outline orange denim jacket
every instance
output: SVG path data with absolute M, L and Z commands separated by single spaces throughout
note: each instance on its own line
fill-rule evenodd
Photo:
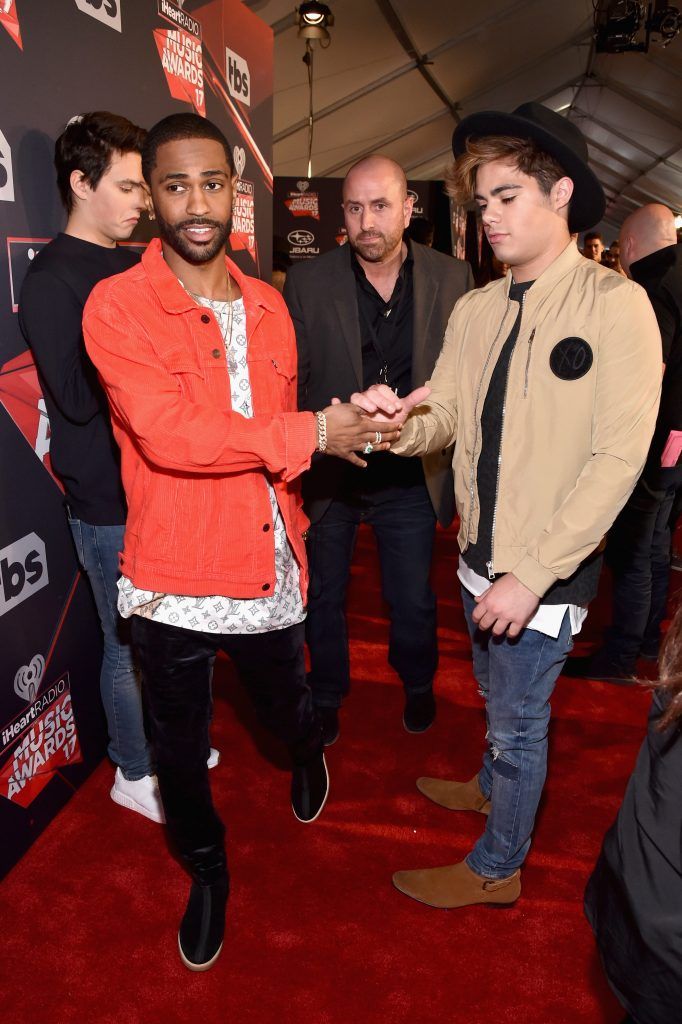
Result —
M 314 414 L 296 412 L 296 347 L 294 330 L 283 299 L 272 287 L 245 275 L 227 258 L 226 265 L 243 292 L 246 313 L 249 367 L 254 415 L 250 420 L 232 411 L 224 339 L 212 312 L 194 303 L 163 259 L 160 241 L 152 240 L 139 265 L 96 285 L 84 309 L 84 334 L 87 350 L 98 371 L 109 400 L 114 434 L 121 449 L 122 478 L 128 504 L 128 515 L 120 567 L 139 589 L 195 596 L 218 594 L 236 598 L 262 597 L 274 592 L 275 578 L 273 529 L 266 479 L 273 483 L 290 543 L 300 567 L 301 591 L 305 602 L 308 581 L 303 534 L 309 524 L 302 510 L 299 477 L 309 466 L 317 438 Z

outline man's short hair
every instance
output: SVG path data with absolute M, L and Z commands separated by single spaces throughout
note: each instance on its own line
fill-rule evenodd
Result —
M 589 241 L 594 240 L 603 241 L 601 233 L 595 230 L 587 232 L 584 236 L 584 245 Z
M 62 201 L 68 213 L 73 210 L 74 196 L 70 182 L 71 173 L 75 170 L 81 171 L 86 181 L 94 191 L 110 166 L 114 155 L 132 152 L 141 153 L 145 138 L 146 132 L 124 117 L 105 111 L 97 111 L 84 114 L 72 119 L 58 138 L 55 145 L 54 162 L 57 174 L 57 183 Z
M 467 139 L 465 152 L 459 156 L 446 176 L 446 191 L 462 206 L 474 200 L 477 170 L 480 166 L 498 160 L 505 160 L 513 163 L 519 171 L 535 179 L 544 195 L 549 195 L 554 184 L 567 174 L 555 158 L 541 149 L 534 140 L 506 136 L 486 136 Z
M 196 138 L 213 140 L 221 144 L 224 150 L 231 173 L 235 172 L 231 148 L 224 134 L 214 123 L 194 113 L 179 113 L 170 115 L 158 122 L 148 131 L 142 153 L 142 172 L 148 185 L 151 180 L 151 174 L 155 167 L 158 148 L 162 145 L 169 142 Z

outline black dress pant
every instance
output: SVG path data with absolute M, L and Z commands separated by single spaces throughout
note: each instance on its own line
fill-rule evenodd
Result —
M 143 692 L 148 718 L 148 726 L 169 833 L 179 853 L 191 864 L 196 863 L 198 851 L 223 850 L 224 826 L 213 805 L 206 762 L 209 754 L 208 729 L 211 713 L 211 672 L 218 649 L 231 656 L 261 721 L 288 746 L 294 763 L 304 763 L 322 747 L 321 725 L 314 709 L 305 674 L 303 623 L 265 633 L 249 634 L 211 634 L 163 624 L 136 615 L 132 616 L 132 634 L 143 678 Z
M 310 578 L 306 634 L 311 664 L 309 679 L 316 706 L 338 707 L 349 691 L 350 675 L 345 606 L 347 588 L 358 526 L 362 522 L 370 523 L 376 536 L 381 568 L 382 594 L 390 609 L 389 662 L 399 675 L 408 695 L 423 693 L 430 689 L 438 665 L 436 599 L 429 581 L 436 524 L 436 519 L 425 483 L 409 486 L 394 486 L 352 495 L 332 501 L 323 517 L 309 528 L 307 544 Z

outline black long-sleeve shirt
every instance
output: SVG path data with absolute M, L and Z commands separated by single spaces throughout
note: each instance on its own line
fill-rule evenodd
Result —
M 108 404 L 95 370 L 85 350 L 82 333 L 83 308 L 92 289 L 100 280 L 125 271 L 138 262 L 139 254 L 123 248 L 108 248 L 61 233 L 36 256 L 24 280 L 19 301 L 19 321 L 22 332 L 34 356 L 51 428 L 50 453 L 52 466 L 65 488 L 67 502 L 74 516 L 94 525 L 119 525 L 125 523 L 126 507 L 120 476 L 120 456 L 111 431 Z

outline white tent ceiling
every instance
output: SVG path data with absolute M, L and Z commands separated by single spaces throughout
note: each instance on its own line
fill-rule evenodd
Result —
M 480 109 L 511 110 L 524 101 L 538 100 L 576 121 L 588 138 L 591 162 L 607 193 L 606 225 L 616 228 L 631 210 L 645 202 L 659 201 L 682 213 L 682 35 L 665 48 L 653 42 L 649 53 L 593 54 L 593 0 L 327 0 L 335 17 L 330 47 L 314 49 L 314 100 L 315 124 L 312 163 L 314 176 L 340 176 L 360 155 L 381 150 L 401 163 L 412 179 L 440 179 L 450 154 L 450 139 L 456 120 Z M 293 0 L 245 0 L 275 31 L 274 174 L 304 176 L 307 168 L 308 89 L 303 40 L 298 37 Z

